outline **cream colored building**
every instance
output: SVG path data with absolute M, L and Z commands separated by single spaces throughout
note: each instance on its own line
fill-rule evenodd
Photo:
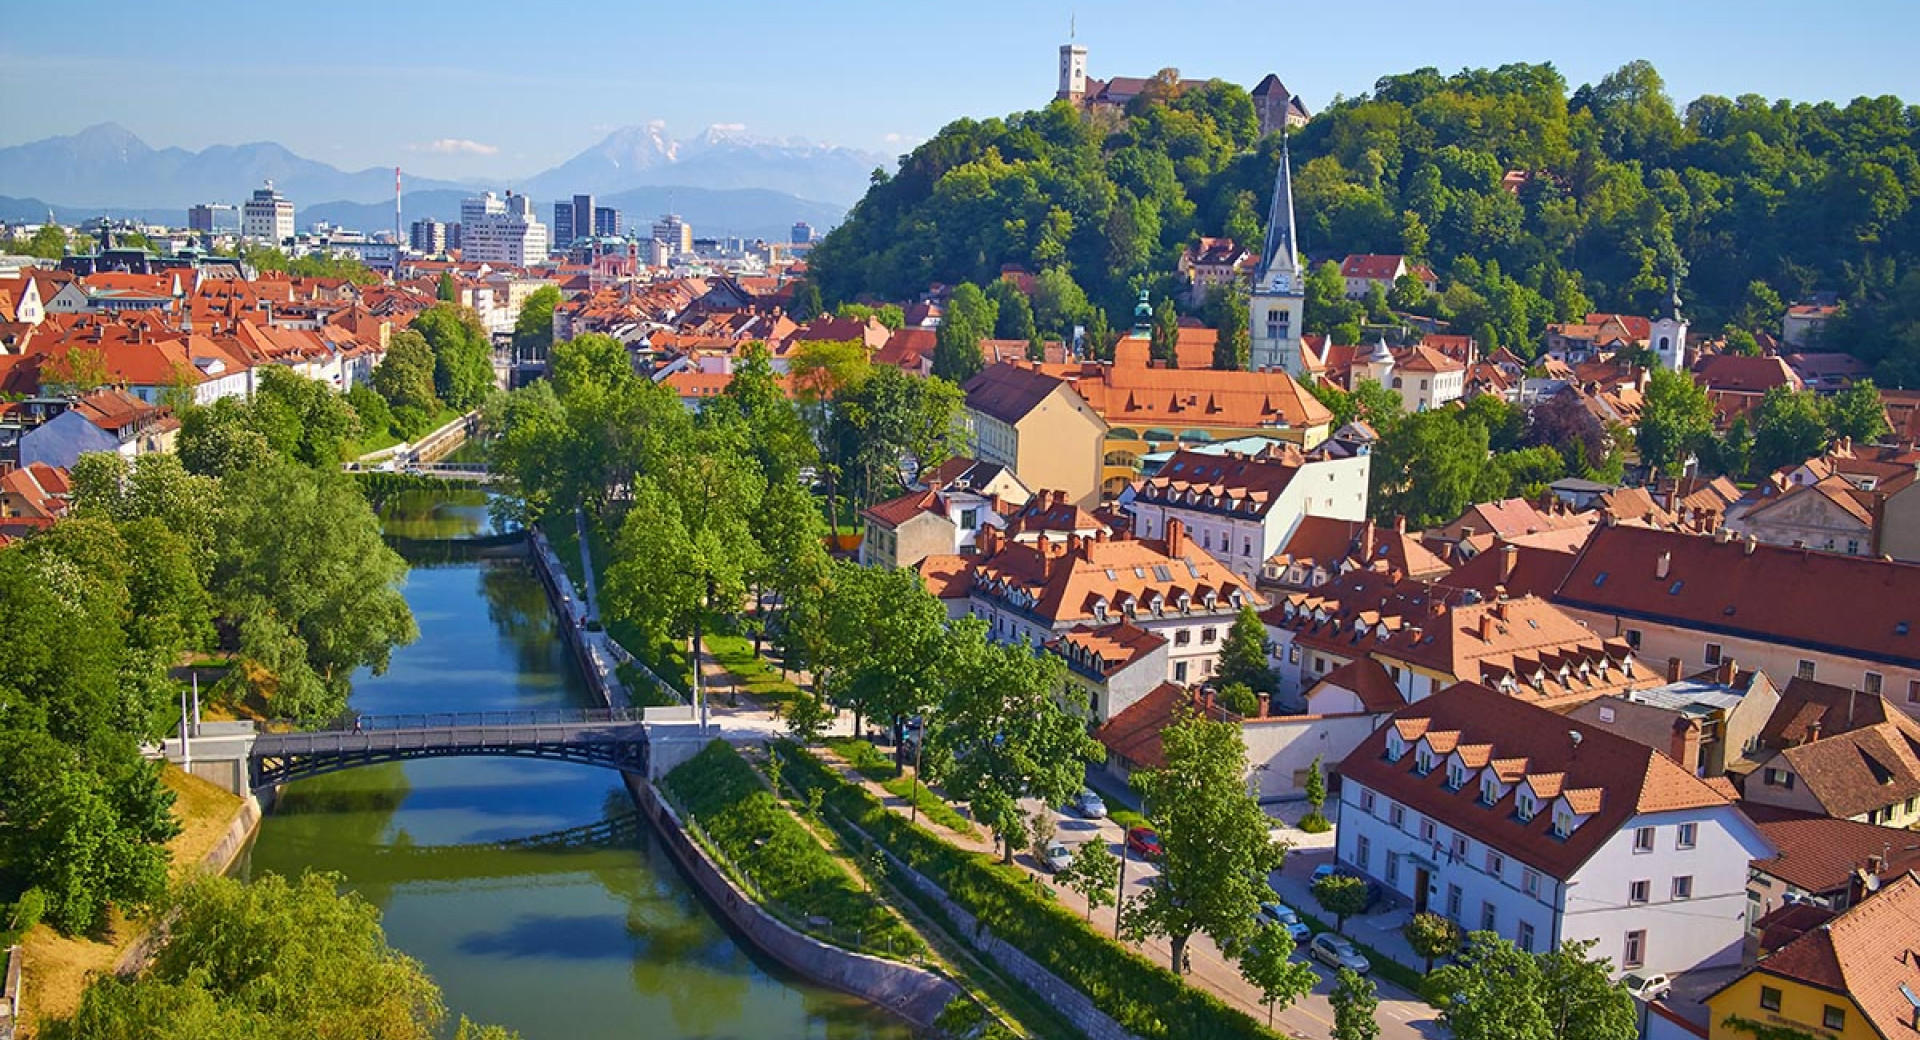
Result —
M 965 420 L 971 455 L 979 461 L 1009 467 L 1027 488 L 1061 489 L 1075 505 L 1093 506 L 1100 499 L 1103 445 L 1109 426 L 1067 381 L 1023 365 L 1001 363 L 987 367 L 966 384 Z

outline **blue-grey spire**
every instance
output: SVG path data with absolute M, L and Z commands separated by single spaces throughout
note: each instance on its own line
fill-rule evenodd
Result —
M 1291 185 L 1290 158 L 1287 136 L 1282 132 L 1282 150 L 1271 201 L 1266 235 L 1260 267 L 1256 275 L 1255 289 L 1300 292 L 1298 264 L 1299 244 L 1297 238 Z

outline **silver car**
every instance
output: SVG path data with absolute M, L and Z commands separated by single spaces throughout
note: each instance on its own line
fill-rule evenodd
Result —
M 1058 841 L 1053 841 L 1048 844 L 1041 858 L 1047 870 L 1052 873 L 1058 873 L 1067 868 L 1071 861 L 1071 852 L 1064 844 Z
M 1309 952 L 1312 957 L 1331 967 L 1348 969 L 1363 974 L 1370 970 L 1370 963 L 1354 946 L 1348 939 L 1331 932 L 1324 932 L 1314 936 L 1309 944 Z
M 1090 790 L 1082 790 L 1070 800 L 1070 807 L 1077 814 L 1088 819 L 1101 819 L 1106 817 L 1108 812 L 1106 805 L 1099 795 Z

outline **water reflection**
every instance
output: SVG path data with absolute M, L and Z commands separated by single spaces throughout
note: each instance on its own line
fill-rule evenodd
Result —
M 519 1029 L 528 1040 L 652 1038 L 904 1040 L 909 1030 L 852 998 L 806 986 L 752 957 L 712 918 L 647 829 L 623 828 L 584 848 L 522 847 L 497 844 L 618 819 L 634 810 L 615 774 L 566 764 L 506 759 L 449 759 L 358 768 L 291 784 L 261 830 L 248 869 L 292 873 L 308 867 L 337 871 L 384 912 L 390 940 L 423 962 L 443 987 L 452 1011 Z M 421 641 L 396 653 L 388 674 L 357 679 L 354 706 L 364 712 L 562 707 L 587 704 L 585 687 L 560 643 L 535 576 L 518 560 L 415 569 L 405 591 L 422 629 Z M 482 496 L 444 508 L 413 503 L 389 523 L 447 523 L 466 515 L 466 533 L 480 533 L 486 505 Z

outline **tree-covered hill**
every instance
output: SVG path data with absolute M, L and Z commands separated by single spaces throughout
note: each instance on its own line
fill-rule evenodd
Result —
M 1518 64 L 1444 75 L 1430 68 L 1380 79 L 1372 92 L 1331 104 L 1290 141 L 1301 243 L 1316 262 L 1355 252 L 1408 253 L 1428 259 L 1448 289 L 1425 306 L 1493 344 L 1531 351 L 1546 322 L 1576 317 L 1590 307 L 1647 314 L 1663 304 L 1675 268 L 1695 329 L 1712 334 L 1728 323 L 1775 331 L 1782 302 L 1830 289 L 1847 301 L 1843 346 L 1883 365 L 1882 383 L 1920 383 L 1920 277 L 1903 282 L 1920 252 L 1920 110 L 1890 96 L 1842 105 L 1705 96 L 1677 110 L 1651 65 L 1637 61 L 1574 91 L 1551 65 Z M 1122 319 L 1139 288 L 1167 292 L 1180 250 L 1198 234 L 1259 242 L 1280 141 L 1259 140 L 1250 100 L 1242 88 L 1217 82 L 1181 94 L 1171 69 L 1122 116 L 1085 116 L 1063 103 L 1001 119 L 956 121 L 881 176 L 845 222 L 816 247 L 810 266 L 828 300 L 908 297 L 934 282 L 991 282 L 1005 264 L 1065 270 L 1097 306 Z M 1343 317 L 1322 311 L 1308 326 L 1322 332 Z M 1053 314 L 1060 325 L 1086 315 Z

